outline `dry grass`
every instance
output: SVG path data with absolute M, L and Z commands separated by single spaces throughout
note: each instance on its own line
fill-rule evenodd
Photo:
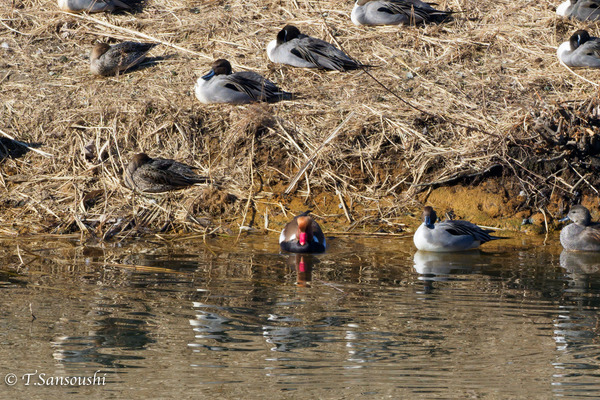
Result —
M 0 129 L 6 134 L 52 156 L 30 151 L 18 158 L 0 141 L 0 234 L 35 232 L 66 233 L 79 231 L 109 237 L 136 226 L 138 230 L 227 231 L 225 226 L 264 226 L 258 220 L 283 218 L 285 205 L 299 212 L 300 200 L 319 215 L 362 223 L 374 218 L 391 221 L 415 202 L 415 194 L 434 185 L 454 183 L 501 173 L 508 197 L 526 192 L 531 207 L 547 204 L 552 194 L 572 198 L 579 189 L 594 194 L 589 155 L 570 142 L 570 119 L 563 114 L 562 132 L 569 140 L 550 143 L 540 130 L 546 119 L 559 119 L 563 104 L 596 102 L 598 71 L 578 70 L 575 75 L 557 62 L 554 49 L 577 28 L 586 27 L 594 34 L 600 34 L 600 26 L 559 19 L 553 12 L 558 2 L 441 0 L 437 7 L 458 12 L 450 23 L 417 27 L 355 27 L 349 19 L 352 2 L 338 0 L 232 1 L 148 0 L 141 13 L 72 15 L 59 11 L 54 0 L 22 0 L 0 16 Z M 250 69 L 262 73 L 287 90 L 302 95 L 299 100 L 271 105 L 201 105 L 193 95 L 193 84 L 215 58 L 228 58 L 236 70 Z M 337 73 L 291 68 L 269 62 L 264 48 L 285 23 L 294 23 L 305 33 L 337 43 L 358 60 L 378 66 L 367 72 Z M 213 188 L 198 187 L 152 199 L 135 196 L 121 185 L 121 173 L 131 154 L 141 151 L 195 165 L 219 184 Z M 144 67 L 117 77 L 97 78 L 88 73 L 88 53 L 94 41 L 155 40 L 166 45 L 155 48 Z M 563 153 L 563 158 L 577 157 L 569 167 L 558 165 L 547 171 L 538 164 Z M 292 199 L 282 194 L 312 155 L 314 159 L 292 189 Z M 585 115 L 576 121 L 593 138 L 599 131 Z M 331 143 L 319 146 L 353 112 Z

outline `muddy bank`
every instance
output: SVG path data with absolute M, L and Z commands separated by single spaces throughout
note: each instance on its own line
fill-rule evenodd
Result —
M 523 218 L 553 228 L 552 220 L 572 204 L 582 202 L 597 212 L 599 179 L 599 102 L 593 82 L 600 79 L 600 71 L 578 71 L 576 76 L 558 64 L 554 50 L 579 24 L 559 18 L 549 4 L 475 2 L 470 0 L 439 2 L 438 7 L 462 11 L 448 23 L 414 27 L 356 27 L 349 21 L 350 6 L 346 1 L 328 0 L 312 3 L 238 0 L 217 2 L 149 0 L 136 13 L 72 15 L 59 11 L 54 1 L 27 0 L 11 6 L 1 31 L 0 97 L 0 234 L 81 234 L 107 240 L 165 232 L 236 235 L 241 230 L 276 231 L 295 214 L 310 208 L 329 231 L 376 231 L 402 234 L 418 224 L 419 208 L 426 203 L 482 225 L 521 230 Z M 235 71 L 255 70 L 299 97 L 279 104 L 238 106 L 200 104 L 193 95 L 193 84 L 216 58 L 229 58 Z M 370 70 L 339 73 L 294 68 L 269 62 L 264 49 L 285 23 L 296 23 L 305 33 L 334 42 L 363 63 L 376 66 Z M 137 196 L 122 185 L 122 171 L 133 155 L 140 152 L 188 163 L 214 183 L 156 197 Z M 97 78 L 89 74 L 89 53 L 92 41 L 114 43 L 125 40 L 160 42 L 140 68 L 115 77 Z

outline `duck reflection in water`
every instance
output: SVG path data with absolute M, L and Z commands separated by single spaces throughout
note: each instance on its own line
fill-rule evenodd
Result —
M 598 294 L 600 290 L 600 252 L 574 252 L 563 250 L 560 256 L 560 265 L 567 272 L 568 284 L 564 291 L 560 314 L 556 318 L 554 322 L 554 337 L 558 350 L 564 351 L 566 355 L 560 356 L 561 362 L 555 364 L 557 368 L 562 370 L 561 375 L 565 373 L 564 369 L 572 369 L 574 365 L 582 364 L 581 355 L 589 351 L 590 346 L 597 346 L 600 322 L 597 311 L 600 306 L 600 298 Z
M 142 350 L 155 341 L 151 339 L 146 315 L 139 315 L 119 316 L 126 309 L 130 311 L 131 305 L 123 306 L 116 306 L 103 305 L 107 300 L 101 299 L 94 308 L 81 319 L 76 319 L 61 323 L 61 330 L 67 334 L 56 336 L 52 341 L 54 359 L 63 364 L 69 364 L 76 363 L 101 365 L 114 368 L 126 368 L 131 366 L 130 362 L 145 358 L 131 352 L 134 350 Z
M 302 322 L 298 314 L 288 314 L 287 311 L 283 314 L 274 312 L 268 316 L 268 325 L 263 325 L 263 335 L 266 342 L 274 346 L 270 350 L 280 352 L 286 352 L 301 348 L 316 347 L 323 339 L 320 334 L 309 329 Z M 313 267 L 318 261 L 317 257 L 309 254 L 290 254 L 287 259 L 287 264 L 290 272 L 296 272 L 296 285 L 300 287 L 307 288 L 311 288 L 312 273 Z
M 440 281 L 449 281 L 458 279 L 452 276 L 471 274 L 479 271 L 483 261 L 480 250 L 472 250 L 472 251 L 456 253 L 438 253 L 426 251 L 417 251 L 413 257 L 415 271 L 420 275 L 418 279 L 423 281 L 425 286 L 425 292 L 430 292 L 433 288 L 433 282 Z
M 216 351 L 221 351 L 229 349 L 225 344 L 230 343 L 242 343 L 248 341 L 239 340 L 232 338 L 228 332 L 232 329 L 233 319 L 226 315 L 231 311 L 228 307 L 223 307 L 215 305 L 198 302 L 193 302 L 194 311 L 196 312 L 195 318 L 188 320 L 195 334 L 197 342 L 187 345 L 197 351 L 200 349 L 206 349 Z
M 309 254 L 290 254 L 288 260 L 288 265 L 291 271 L 296 271 L 297 275 L 296 285 L 303 287 L 310 287 L 312 278 L 312 270 L 314 265 L 317 261 L 315 257 Z

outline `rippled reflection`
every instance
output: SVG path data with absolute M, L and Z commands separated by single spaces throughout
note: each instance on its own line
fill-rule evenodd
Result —
M 0 329 L 2 359 L 23 374 L 33 363 L 55 374 L 89 373 L 99 369 L 113 373 L 110 390 L 127 398 L 147 387 L 146 398 L 190 397 L 253 398 L 291 396 L 313 398 L 511 398 L 597 397 L 600 350 L 597 313 L 600 308 L 600 262 L 596 254 L 558 253 L 558 248 L 507 240 L 480 251 L 443 254 L 416 252 L 410 240 L 356 238 L 332 238 L 328 252 L 316 256 L 280 254 L 277 243 L 261 237 L 248 237 L 232 246 L 232 239 L 194 242 L 160 240 L 110 248 L 48 243 L 38 250 L 27 249 L 38 257 L 23 258 L 27 273 L 4 275 Z M 71 388 L 72 393 L 85 394 L 85 388 Z M 12 254 L 8 260 L 22 262 Z
M 554 382 L 557 387 L 556 392 L 567 396 L 575 394 L 582 397 L 590 397 L 597 398 L 600 388 L 599 374 L 600 364 L 600 353 L 599 342 L 600 322 L 598 312 L 600 308 L 600 253 L 563 251 L 560 256 L 560 265 L 565 271 L 569 281 L 564 290 L 564 299 L 560 307 L 560 312 L 554 322 L 554 336 L 558 352 L 557 359 L 554 365 L 557 371 L 554 375 Z
M 60 323 L 61 331 L 70 335 L 58 335 L 51 341 L 54 348 L 53 355 L 54 359 L 63 363 L 83 363 L 87 365 L 99 365 L 109 367 L 126 367 L 132 365 L 127 361 L 143 359 L 139 350 L 143 350 L 147 344 L 154 342 L 148 335 L 149 330 L 147 320 L 152 315 L 144 313 L 132 313 L 130 304 L 111 304 L 111 299 L 99 299 L 92 305 L 93 309 L 86 314 L 83 320 L 71 320 Z M 133 354 L 132 351 L 138 351 L 138 355 Z M 124 311 L 125 316 L 119 316 Z M 82 330 L 87 327 L 87 331 Z
M 296 272 L 297 276 L 296 285 L 304 287 L 310 287 L 312 278 L 312 272 L 314 264 L 318 262 L 318 260 L 316 256 L 309 254 L 292 254 L 288 256 L 288 265 L 291 270 Z
M 451 275 L 470 274 L 478 270 L 483 261 L 480 253 L 477 249 L 476 251 L 439 253 L 432 252 L 418 251 L 414 254 L 414 268 L 417 273 L 421 275 L 421 279 L 434 281 L 439 280 L 447 280 Z

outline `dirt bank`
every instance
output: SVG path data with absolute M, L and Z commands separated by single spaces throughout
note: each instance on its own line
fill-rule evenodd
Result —
M 424 203 L 484 225 L 538 232 L 572 204 L 582 201 L 597 212 L 600 163 L 598 71 L 580 70 L 574 74 L 558 64 L 554 49 L 582 24 L 556 17 L 553 3 L 440 1 L 437 7 L 459 11 L 449 23 L 416 27 L 356 27 L 348 19 L 352 4 L 344 1 L 285 2 L 150 0 L 136 13 L 72 15 L 59 11 L 54 0 L 28 0 L 11 5 L 0 31 L 0 234 L 77 233 L 107 239 L 169 231 L 235 233 L 240 229 L 277 230 L 295 213 L 311 208 L 330 231 L 361 230 L 400 233 L 417 225 L 419 209 Z M 228 58 L 236 71 L 248 69 L 259 72 L 300 96 L 297 100 L 270 105 L 202 105 L 193 97 L 193 84 L 215 58 Z M 370 70 L 342 73 L 300 69 L 269 63 L 264 47 L 286 23 L 294 23 L 304 32 L 338 44 L 360 61 L 376 66 Z M 122 185 L 122 170 L 132 155 L 141 151 L 194 165 L 215 183 L 153 198 L 134 195 Z M 92 41 L 151 40 L 161 43 L 139 69 L 115 77 L 97 78 L 89 75 L 88 56 Z M 595 24 L 585 24 L 594 36 L 600 33 Z M 533 226 L 521 226 L 522 221 L 531 217 Z

